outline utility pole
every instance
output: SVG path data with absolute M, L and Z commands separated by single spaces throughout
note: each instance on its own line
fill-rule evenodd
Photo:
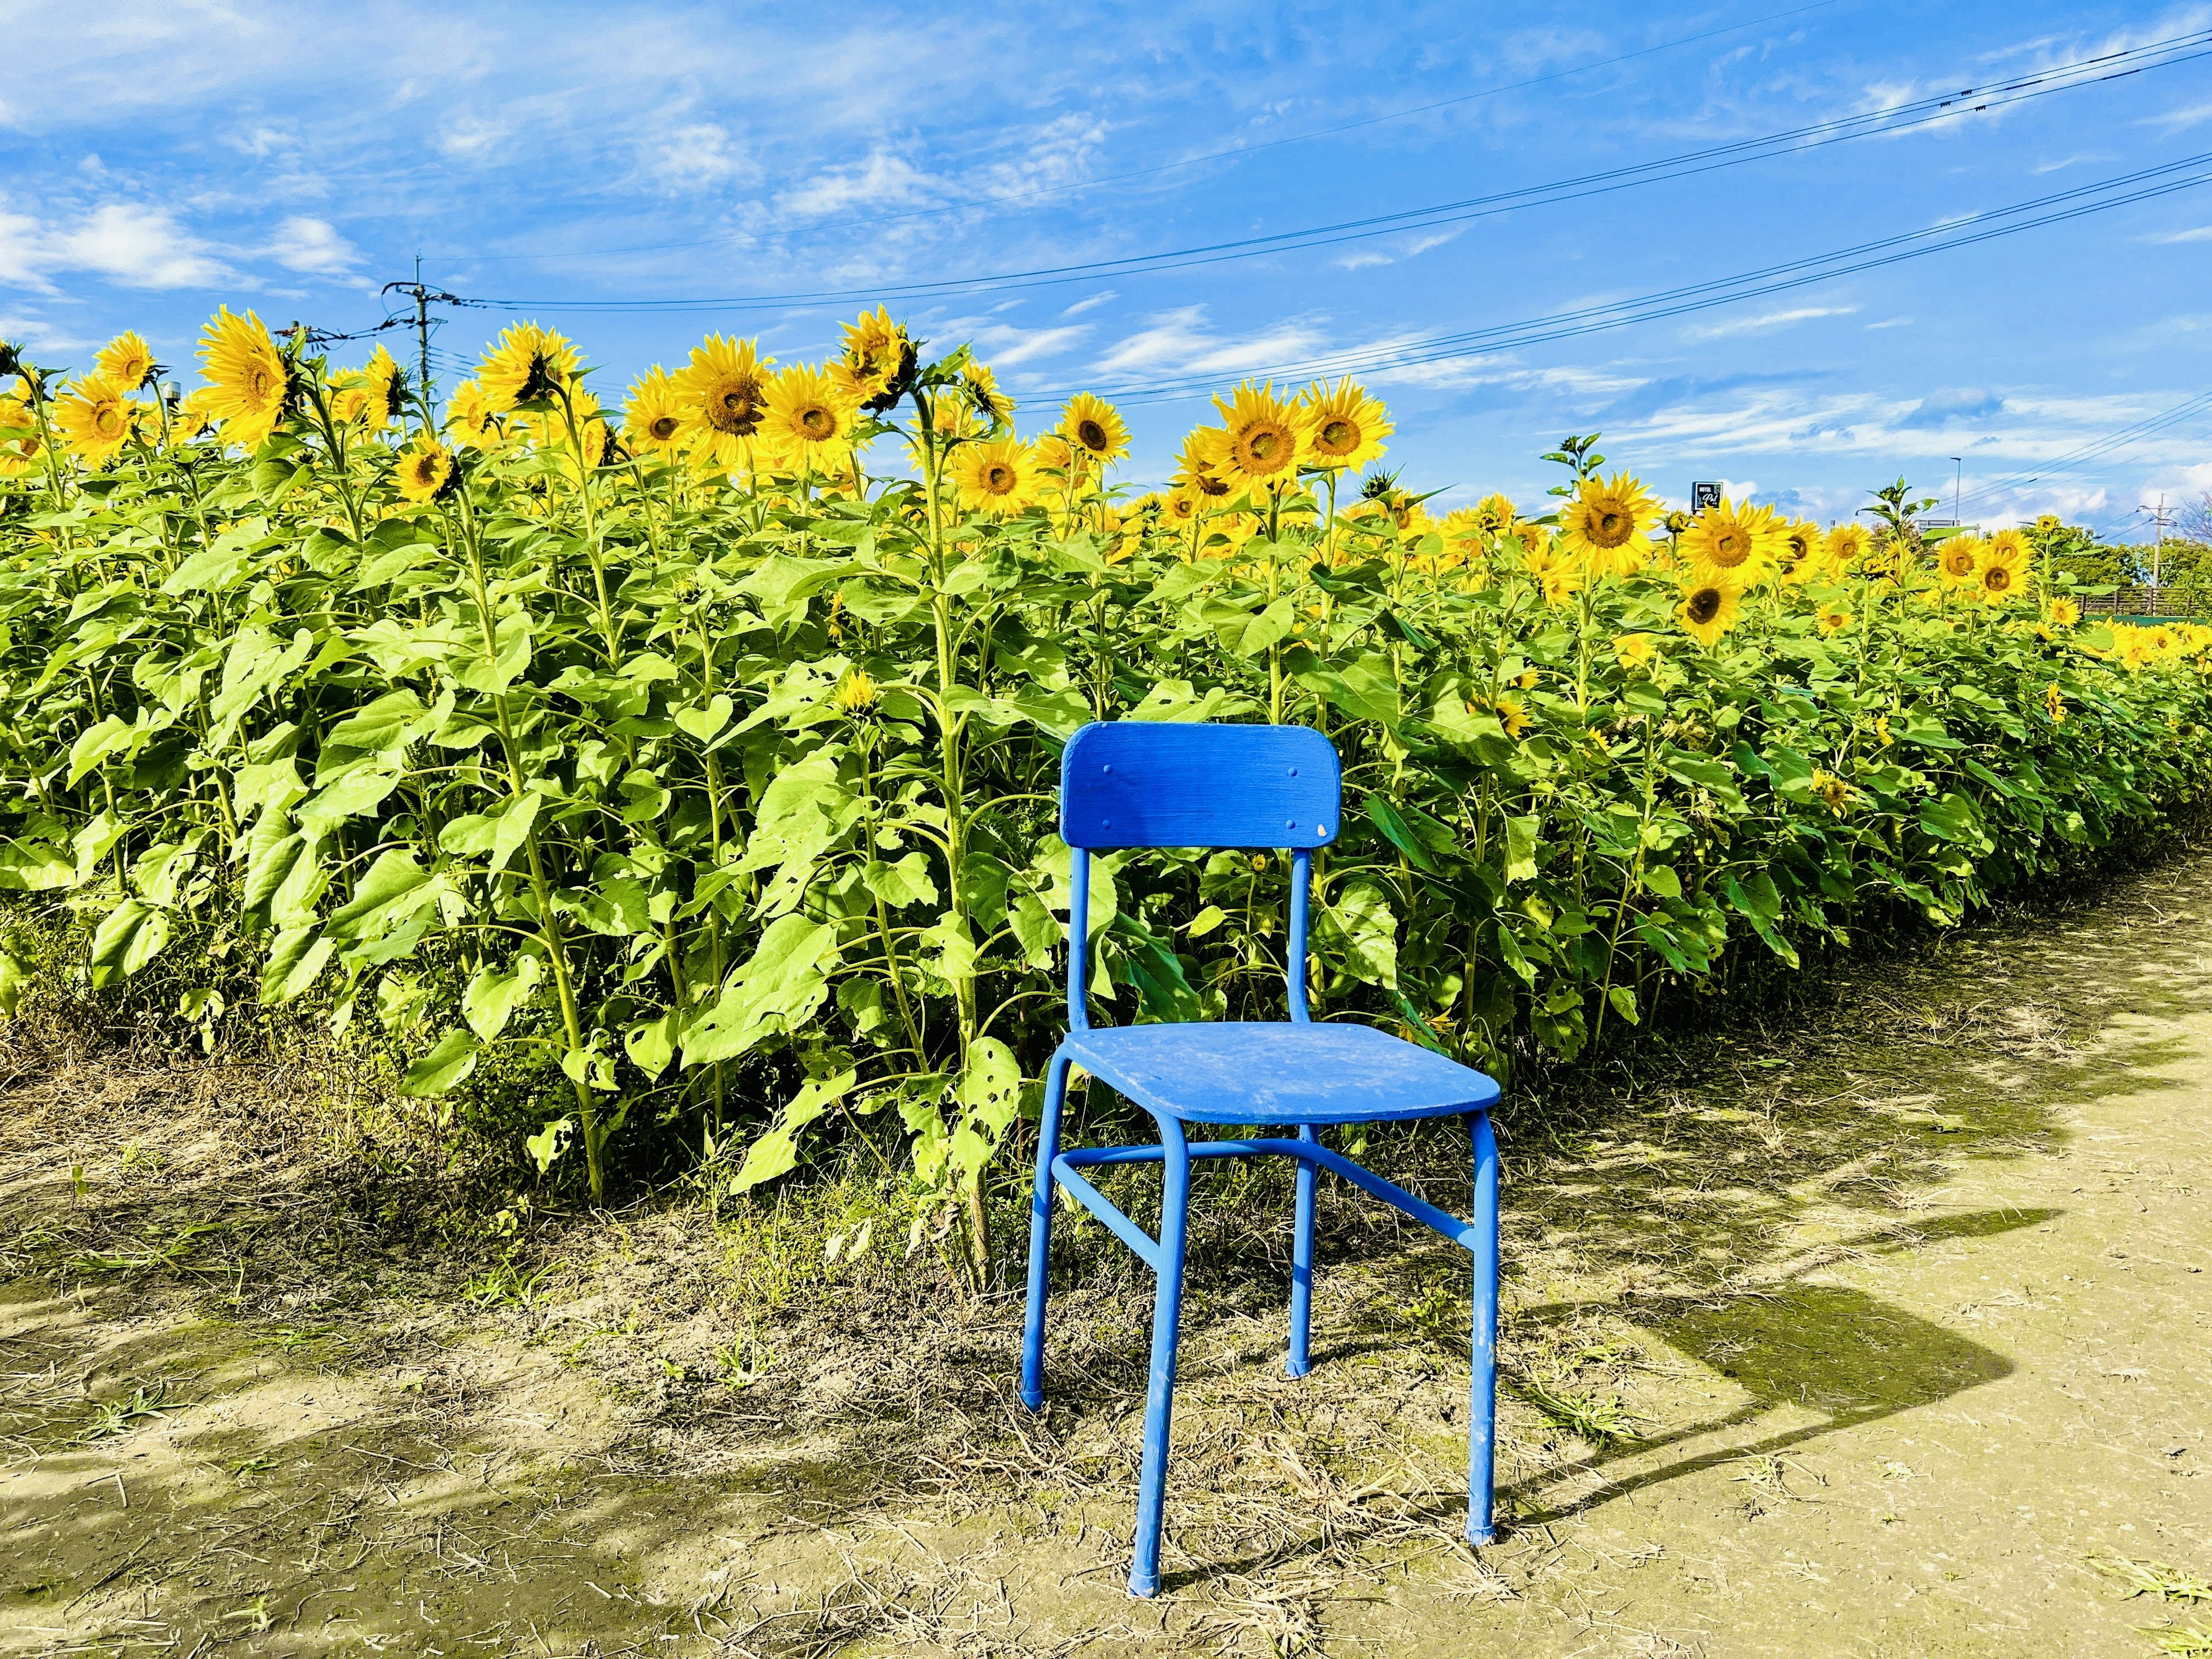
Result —
M 413 283 L 395 282 L 386 284 L 382 292 L 387 294 L 397 291 L 413 300 L 416 313 L 414 325 L 418 337 L 418 386 L 426 431 L 435 427 L 428 350 L 431 322 L 428 310 L 431 304 L 461 306 L 471 302 L 447 292 L 428 289 L 422 280 L 422 256 L 418 253 L 415 258 L 416 274 Z
M 2147 504 L 2139 507 L 2138 511 L 2149 515 L 2155 527 L 2152 589 L 2155 605 L 2155 597 L 2161 585 L 2163 532 L 2173 520 L 2166 512 L 2165 495 L 2161 493 L 2155 507 Z
M 1960 520 L 1962 472 L 1962 458 L 1958 456 L 1950 457 L 1954 462 L 1954 526 L 1961 527 Z

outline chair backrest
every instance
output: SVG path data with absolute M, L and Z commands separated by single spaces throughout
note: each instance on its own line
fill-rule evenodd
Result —
M 1135 721 L 1086 724 L 1073 736 L 1062 753 L 1061 836 L 1073 850 L 1069 1006 L 1072 1027 L 1086 1030 L 1085 969 L 1090 855 L 1096 849 L 1165 847 L 1287 848 L 1293 854 L 1287 976 L 1291 1016 L 1305 1020 L 1304 968 L 1311 851 L 1334 841 L 1340 827 L 1341 766 L 1334 745 L 1321 732 L 1302 726 Z

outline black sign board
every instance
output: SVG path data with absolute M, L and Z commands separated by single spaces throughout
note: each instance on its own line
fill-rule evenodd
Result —
M 1701 512 L 1719 507 L 1723 498 L 1723 485 L 1717 482 L 1695 482 L 1692 486 L 1692 507 L 1693 512 Z

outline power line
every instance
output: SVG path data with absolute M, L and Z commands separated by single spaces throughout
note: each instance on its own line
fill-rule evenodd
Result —
M 1127 277 L 1432 228 L 1686 177 L 1859 138 L 1894 134 L 2212 55 L 2212 28 L 2057 66 L 2037 73 L 1778 132 L 1542 185 L 1286 232 L 1117 258 L 882 287 L 726 296 L 592 301 L 559 298 L 501 298 L 484 302 L 520 310 L 660 313 L 762 310 L 860 301 L 933 300 L 967 295 Z
M 1962 499 L 1981 505 L 1999 496 L 2044 481 L 2054 474 L 2069 471 L 2132 446 L 2136 442 L 2212 411 L 2212 391 L 2196 395 L 2172 408 L 2092 440 L 2038 465 L 2034 468 L 1988 480 Z
M 1577 76 L 1829 7 L 1838 0 L 1813 0 L 1811 3 L 1669 40 L 1634 52 L 1335 125 L 1224 149 L 1102 177 L 993 195 L 857 220 L 812 224 L 805 228 L 813 234 L 846 228 L 879 228 L 882 225 L 994 208 L 1050 197 L 1078 193 L 1223 161 L 1235 161 L 1285 146 L 1306 143 Z M 565 250 L 487 255 L 473 252 L 452 256 L 477 263 L 524 259 L 580 258 L 601 259 L 629 254 L 680 251 L 737 240 L 745 234 L 738 232 L 684 241 L 577 252 Z
M 1542 343 L 1706 309 L 1782 292 L 2147 200 L 2212 182 L 2212 151 L 2153 168 L 1799 260 L 1638 297 L 1520 321 L 1340 351 L 1296 362 L 1237 369 L 1237 374 L 1293 381 L 1344 374 L 1369 375 Z M 1131 404 L 1171 401 L 1202 394 L 1220 382 L 1218 373 L 1089 388 Z M 1067 394 L 1056 392 L 1026 394 L 1045 401 Z

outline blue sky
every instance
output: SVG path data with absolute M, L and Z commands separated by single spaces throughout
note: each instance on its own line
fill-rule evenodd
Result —
M 1856 115 L 2212 27 L 2212 6 L 1740 0 L 1710 5 L 1021 7 L 209 5 L 117 2 L 98 8 L 0 3 L 0 33 L 18 70 L 0 82 L 0 332 L 69 364 L 129 325 L 180 365 L 216 301 L 338 329 L 375 321 L 382 283 L 412 276 L 493 306 L 452 313 L 435 339 L 447 383 L 507 319 L 531 315 L 580 339 L 606 396 L 711 330 L 752 335 L 783 360 L 823 353 L 851 300 L 590 312 L 574 304 L 733 300 L 950 283 L 1209 246 L 1550 184 Z M 1562 339 L 1430 347 L 1425 341 L 1707 283 L 2212 153 L 2212 55 L 1925 125 L 1559 202 L 1235 257 L 912 295 L 894 307 L 939 346 L 972 338 L 1042 425 L 1053 394 L 1088 387 L 1127 394 L 1133 483 L 1163 478 L 1179 436 L 1210 410 L 1175 387 L 1354 359 L 1400 426 L 1389 463 L 1449 503 L 1497 487 L 1529 502 L 1551 479 L 1537 456 L 1568 431 L 1604 430 L 1607 453 L 1678 501 L 1698 477 L 1828 519 L 1901 471 L 1947 499 L 1961 456 L 1970 520 L 2057 510 L 2124 536 L 2142 501 L 2212 489 L 2212 409 L 2058 471 L 2047 464 L 2197 397 L 2212 368 L 2212 184 L 1779 292 Z

